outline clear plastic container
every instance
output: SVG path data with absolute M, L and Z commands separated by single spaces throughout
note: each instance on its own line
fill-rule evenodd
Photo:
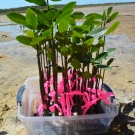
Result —
M 105 113 L 99 114 L 82 115 L 78 116 L 71 116 L 70 118 L 63 116 L 55 116 L 37 117 L 33 117 L 29 116 L 30 114 L 30 109 L 28 108 L 31 108 L 30 103 L 32 102 L 33 98 L 33 96 L 35 96 L 35 90 L 37 93 L 37 90 L 33 89 L 34 90 L 29 90 L 29 92 L 26 92 L 26 88 L 22 95 L 22 100 L 27 100 L 27 102 L 23 101 L 22 106 L 18 103 L 18 118 L 21 120 L 25 127 L 27 135 L 89 135 L 102 133 L 107 132 L 110 125 L 115 116 L 118 115 L 118 107 L 116 106 L 115 99 L 112 100 L 112 104 L 105 104 L 102 100 L 101 102 L 101 106 L 104 112 Z M 31 85 L 33 85 L 32 80 L 35 81 L 33 78 L 29 78 Z M 24 112 L 24 105 L 28 107 L 25 107 L 26 110 Z M 39 79 L 39 78 L 36 78 L 38 83 Z M 31 97 L 29 100 L 26 98 Z M 28 82 L 27 79 L 26 82 Z M 24 84 L 27 85 L 27 83 Z M 27 88 L 27 86 L 24 87 Z M 23 96 L 25 95 L 26 97 Z
M 30 77 L 32 78 L 28 78 L 24 83 L 25 87 L 25 89 L 22 95 L 22 105 L 23 115 L 26 116 L 31 116 L 33 115 L 32 110 L 33 104 L 33 100 L 36 98 L 38 98 L 38 94 L 40 90 L 39 83 L 39 77 Z

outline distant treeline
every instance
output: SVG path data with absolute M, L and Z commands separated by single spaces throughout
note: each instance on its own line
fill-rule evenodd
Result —
M 40 9 L 44 9 L 48 7 L 38 6 L 26 6 L 24 7 L 13 8 L 7 9 L 0 9 L 0 15 L 2 15 L 12 12 L 25 13 L 27 8 L 31 7 L 32 9 L 32 7 Z M 88 7 L 99 6 L 104 6 L 102 5 L 106 6 L 110 6 L 124 4 L 135 4 L 135 2 L 122 2 L 118 3 L 110 3 L 98 4 L 94 4 L 80 5 L 76 5 L 76 8 Z M 60 5 L 53 5 L 57 8 L 61 8 L 65 5 L 62 4 Z

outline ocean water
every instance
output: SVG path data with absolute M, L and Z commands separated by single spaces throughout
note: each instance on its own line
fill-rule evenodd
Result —
M 9 23 L 0 23 L 0 32 L 9 32 L 11 36 L 15 37 L 21 34 L 23 34 L 23 26 L 21 25 L 17 25 Z

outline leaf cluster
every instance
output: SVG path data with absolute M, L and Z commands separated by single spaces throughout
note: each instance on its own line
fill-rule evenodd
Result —
M 47 68 L 47 76 L 49 79 L 53 71 L 53 77 L 57 82 L 57 73 L 62 72 L 63 77 L 67 79 L 68 69 L 71 68 L 77 72 L 79 76 L 81 76 L 85 79 L 96 77 L 103 80 L 105 70 L 111 69 L 111 64 L 115 58 L 108 58 L 113 54 L 115 50 L 113 47 L 106 50 L 104 49 L 106 42 L 106 36 L 114 31 L 118 26 L 121 22 L 116 22 L 112 24 L 108 29 L 106 25 L 114 20 L 118 16 L 118 12 L 112 13 L 113 7 L 109 7 L 106 11 L 105 9 L 102 14 L 98 13 L 91 13 L 86 15 L 80 11 L 74 11 L 75 6 L 77 2 L 70 2 L 65 5 L 62 9 L 56 9 L 53 5 L 49 5 L 49 2 L 44 0 L 25 0 L 28 2 L 33 3 L 39 6 L 47 6 L 47 9 L 41 10 L 34 8 L 28 8 L 26 11 L 26 16 L 18 13 L 11 13 L 7 14 L 7 17 L 14 22 L 21 25 L 25 26 L 26 30 L 24 31 L 26 35 L 20 35 L 15 38 L 21 43 L 32 47 L 37 50 L 38 61 L 40 77 L 42 77 L 46 68 Z M 84 20 L 81 25 L 77 23 L 80 19 Z M 57 84 L 54 83 L 54 89 L 57 89 Z M 108 60 L 106 64 L 102 64 L 104 60 Z M 55 98 L 57 103 L 58 97 Z M 66 92 L 66 85 L 64 89 Z M 58 0 L 51 0 L 54 1 L 60 1 Z

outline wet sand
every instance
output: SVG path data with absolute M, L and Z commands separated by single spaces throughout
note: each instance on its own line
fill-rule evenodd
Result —
M 130 5 L 128 4 L 126 5 L 120 5 L 114 6 L 114 11 L 119 11 L 120 13 L 116 20 L 119 20 L 121 23 L 117 30 L 113 34 L 108 36 L 106 43 L 106 47 L 116 47 L 117 49 L 114 55 L 115 60 L 113 64 L 114 68 L 110 71 L 106 71 L 105 79 L 104 81 L 111 87 L 114 92 L 116 96 L 116 100 L 117 104 L 121 104 L 122 107 L 121 112 L 123 117 L 117 118 L 117 124 L 115 120 L 113 125 L 112 125 L 107 135 L 116 134 L 126 135 L 126 133 L 132 132 L 131 133 L 135 132 L 135 122 L 134 118 L 135 106 L 129 103 L 135 100 L 135 76 L 134 78 L 135 72 L 135 4 Z M 17 117 L 16 94 L 18 90 L 27 78 L 34 76 L 38 76 L 38 70 L 36 56 L 36 51 L 30 47 L 23 45 L 19 43 L 8 33 L 4 32 L 0 32 L 0 100 L 0 135 L 24 135 L 26 134 L 23 126 Z M 91 12 L 102 12 L 105 7 L 101 6 L 94 6 L 96 7 L 84 8 L 80 8 L 77 10 L 81 10 L 86 13 Z M 119 123 L 126 123 L 126 130 L 125 132 L 123 127 L 123 132 L 119 133 L 118 128 Z M 0 22 L 9 22 L 8 18 L 3 14 L 0 18 Z M 8 37 L 2 37 L 2 35 L 6 35 Z M 120 119 L 126 120 L 124 122 Z M 115 130 L 113 130 L 115 126 Z

